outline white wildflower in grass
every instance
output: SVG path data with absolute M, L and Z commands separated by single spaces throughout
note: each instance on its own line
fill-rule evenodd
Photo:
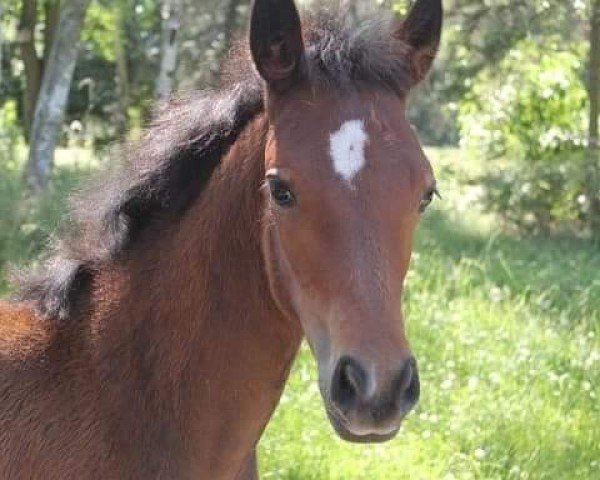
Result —
M 520 467 L 517 465 L 513 465 L 509 471 L 509 473 L 511 476 L 518 477 L 520 473 Z
M 553 371 L 549 371 L 547 374 L 549 380 L 553 383 L 557 383 L 559 380 L 559 375 Z
M 447 390 L 451 389 L 453 385 L 453 380 L 450 378 L 448 378 L 444 380 L 440 386 L 441 389 L 443 390 Z
M 490 301 L 493 303 L 500 303 L 504 298 L 504 293 L 502 289 L 496 286 L 492 286 L 494 287 L 490 288 L 489 295 Z

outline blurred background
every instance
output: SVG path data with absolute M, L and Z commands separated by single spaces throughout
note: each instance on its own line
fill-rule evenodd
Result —
M 444 41 L 434 72 L 411 98 L 410 113 L 438 175 L 442 199 L 424 218 L 418 236 L 404 304 L 409 335 L 423 375 L 421 404 L 393 443 L 376 446 L 351 446 L 336 439 L 325 416 L 315 382 L 316 370 L 307 350 L 301 352 L 282 402 L 260 445 L 260 462 L 263 479 L 599 479 L 600 473 L 600 145 L 598 129 L 600 94 L 600 0 L 446 0 Z M 10 295 L 9 268 L 37 262 L 56 226 L 66 214 L 66 198 L 73 189 L 114 161 L 113 145 L 137 138 L 157 106 L 173 93 L 217 85 L 223 61 L 236 38 L 246 31 L 248 0 L 0 0 L 0 295 Z M 409 0 L 338 0 L 348 8 L 348 21 L 357 23 L 370 8 L 406 12 Z

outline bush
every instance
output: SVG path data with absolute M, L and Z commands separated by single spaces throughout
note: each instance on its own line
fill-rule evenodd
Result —
M 585 171 L 585 151 L 574 151 L 560 153 L 554 158 L 547 158 L 545 162 L 531 162 L 525 165 L 514 163 L 484 174 L 480 180 L 486 189 L 483 198 L 484 208 L 499 215 L 508 225 L 528 233 L 546 233 L 566 227 L 580 233 L 589 223 L 589 200 L 584 193 Z
M 582 80 L 584 55 L 583 48 L 577 47 L 568 51 L 558 50 L 559 46 L 549 41 L 540 46 L 530 39 L 520 42 L 494 70 L 486 69 L 475 78 L 471 92 L 460 102 L 459 119 L 463 146 L 479 152 L 483 151 L 491 158 L 505 157 L 516 158 L 529 162 L 543 160 L 550 154 L 583 146 L 586 116 L 586 91 Z
M 558 44 L 548 40 L 542 46 L 529 39 L 519 43 L 497 67 L 502 77 L 487 69 L 475 78 L 471 93 L 460 103 L 461 144 L 472 152 L 483 152 L 488 159 L 486 171 L 481 180 L 485 187 L 484 204 L 489 210 L 499 214 L 510 225 L 529 231 L 547 231 L 567 225 L 578 230 L 585 224 L 589 209 L 589 200 L 585 195 L 585 149 L 586 93 L 582 78 L 583 48 L 576 46 L 568 50 L 561 50 Z

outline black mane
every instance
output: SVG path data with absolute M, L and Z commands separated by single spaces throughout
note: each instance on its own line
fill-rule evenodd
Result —
M 231 57 L 226 76 L 228 85 L 220 89 L 172 102 L 165 107 L 136 147 L 124 150 L 125 163 L 77 204 L 71 213 L 73 228 L 65 238 L 58 241 L 44 265 L 21 278 L 19 299 L 33 302 L 41 316 L 65 321 L 72 315 L 74 307 L 89 287 L 94 274 L 102 263 L 124 254 L 136 245 L 136 240 L 150 225 L 177 220 L 198 197 L 220 161 L 250 121 L 264 111 L 263 84 L 251 65 L 249 52 L 244 47 Z M 343 21 L 349 17 L 340 11 L 324 10 L 309 17 L 304 30 L 307 66 L 310 82 L 333 87 L 342 91 L 349 88 L 377 87 L 391 89 L 399 94 L 405 94 L 410 86 L 410 72 L 404 57 L 409 47 L 392 38 L 393 19 L 375 19 L 356 27 Z

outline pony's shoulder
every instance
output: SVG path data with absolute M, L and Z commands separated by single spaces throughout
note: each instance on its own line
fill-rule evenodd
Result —
M 36 313 L 34 308 L 26 303 L 12 303 L 0 300 L 0 359 L 5 360 L 22 360 L 38 354 L 47 348 L 54 334 L 54 328 L 51 322 L 46 322 L 40 319 Z

